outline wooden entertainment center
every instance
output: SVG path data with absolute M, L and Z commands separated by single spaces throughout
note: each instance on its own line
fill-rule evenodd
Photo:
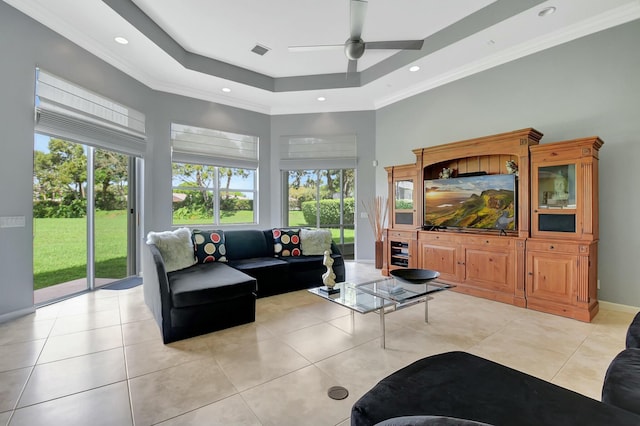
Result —
M 389 191 L 389 228 L 385 230 L 385 248 L 382 274 L 388 275 L 390 270 L 398 268 L 424 268 L 440 271 L 440 280 L 456 285 L 455 291 L 589 322 L 598 313 L 597 286 L 598 199 L 598 152 L 603 143 L 598 136 L 539 145 L 542 134 L 534 129 L 528 129 L 413 150 L 417 161 L 413 164 L 387 167 Z M 425 180 L 438 179 L 443 169 L 450 169 L 453 178 L 463 175 L 493 175 L 508 174 L 507 161 L 512 161 L 517 167 L 513 213 L 514 229 L 480 229 L 462 226 L 445 227 L 425 226 Z

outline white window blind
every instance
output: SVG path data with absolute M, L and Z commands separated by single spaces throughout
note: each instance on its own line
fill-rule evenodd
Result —
M 257 137 L 198 127 L 172 123 L 171 128 L 172 152 L 172 161 L 176 162 L 206 164 L 221 166 L 256 169 L 258 165 L 258 152 L 259 138 Z
M 355 134 L 350 134 L 346 135 L 300 136 L 282 136 L 280 139 L 280 169 L 287 170 L 313 168 L 351 168 L 356 167 L 357 157 L 357 139 Z
M 35 130 L 40 133 L 73 141 L 110 149 L 134 155 L 142 155 L 145 151 L 145 115 L 140 112 L 60 78 L 40 69 L 36 69 L 36 121 Z

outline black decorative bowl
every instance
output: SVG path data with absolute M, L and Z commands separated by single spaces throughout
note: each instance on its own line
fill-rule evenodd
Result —
M 413 284 L 423 284 L 439 277 L 440 273 L 436 271 L 425 269 L 404 268 L 402 269 L 396 269 L 389 272 L 395 278 L 402 282 Z

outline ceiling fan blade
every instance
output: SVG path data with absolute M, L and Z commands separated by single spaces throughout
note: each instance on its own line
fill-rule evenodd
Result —
M 330 45 L 316 45 L 294 46 L 289 46 L 288 49 L 291 52 L 300 52 L 315 51 L 332 50 L 343 49 L 345 44 L 332 44 Z
M 350 60 L 349 59 L 348 64 L 347 74 L 356 73 L 357 71 L 357 60 Z
M 367 8 L 368 2 L 364 0 L 350 0 L 350 40 L 357 40 L 361 39 Z
M 387 41 L 369 42 L 365 42 L 365 49 L 386 49 L 409 50 L 419 50 L 423 47 L 424 40 L 399 40 L 397 41 Z

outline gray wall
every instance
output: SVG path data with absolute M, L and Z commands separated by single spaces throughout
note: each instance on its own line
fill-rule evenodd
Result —
M 20 228 L 0 228 L 0 321 L 33 310 L 32 189 L 35 67 L 39 66 L 59 76 L 146 113 L 147 147 L 144 160 L 144 195 L 142 236 L 151 230 L 169 229 L 171 225 L 171 186 L 170 125 L 172 121 L 229 131 L 260 136 L 260 151 L 263 155 L 259 168 L 267 172 L 261 177 L 259 190 L 267 192 L 270 185 L 269 172 L 270 116 L 221 105 L 153 91 L 14 9 L 5 3 L 0 1 L 0 57 L 4 58 L 0 71 L 2 95 L 0 99 L 0 117 L 3 133 L 0 143 L 2 154 L 0 158 L 0 216 L 25 216 L 26 227 Z M 263 197 L 259 208 L 261 224 L 271 225 L 269 197 Z
M 636 44 L 640 38 L 640 21 L 634 21 L 515 61 L 413 97 L 376 111 L 376 156 L 386 165 L 415 162 L 411 149 L 430 146 L 524 128 L 532 127 L 545 134 L 541 143 L 598 135 L 606 142 L 600 152 L 600 216 L 599 275 L 601 281 L 600 300 L 640 307 L 640 289 L 637 271 L 638 254 L 640 250 L 640 222 L 635 215 L 640 209 L 637 184 L 640 180 L 640 54 Z M 386 194 L 386 177 L 382 170 L 376 174 L 376 192 Z
M 3 153 L 0 157 L 0 216 L 25 216 L 26 227 L 0 230 L 0 317 L 27 312 L 33 309 L 32 190 L 32 171 L 33 163 L 35 67 L 40 66 L 54 73 L 118 100 L 136 109 L 143 110 L 153 93 L 132 79 L 117 71 L 28 18 L 3 2 L 0 2 L 0 55 L 3 59 L 0 69 L 0 81 L 2 85 L 2 95 L 0 99 L 0 116 L 3 132 L 0 144 Z
M 358 134 L 358 147 L 366 167 L 358 175 L 364 183 L 358 185 L 357 192 L 363 196 L 373 196 L 373 169 L 371 165 L 375 140 L 374 112 L 354 113 L 308 114 L 301 121 L 289 116 L 275 117 L 240 109 L 151 90 L 4 3 L 0 1 L 0 57 L 4 58 L 0 71 L 1 94 L 0 101 L 0 118 L 3 130 L 0 161 L 0 216 L 24 216 L 26 226 L 21 228 L 0 228 L 0 322 L 33 310 L 33 278 L 32 171 L 33 163 L 35 66 L 40 67 L 57 75 L 141 111 L 146 115 L 147 147 L 144 159 L 144 173 L 141 242 L 148 231 L 169 229 L 171 225 L 171 182 L 170 123 L 176 122 L 259 136 L 260 142 L 258 229 L 281 225 L 281 207 L 275 196 L 280 190 L 280 179 L 277 163 L 273 169 L 270 161 L 279 154 L 271 152 L 272 120 L 277 129 L 273 133 L 278 141 L 278 135 L 352 133 Z M 368 232 L 359 237 L 366 248 L 360 251 L 362 257 L 372 259 L 372 238 Z

